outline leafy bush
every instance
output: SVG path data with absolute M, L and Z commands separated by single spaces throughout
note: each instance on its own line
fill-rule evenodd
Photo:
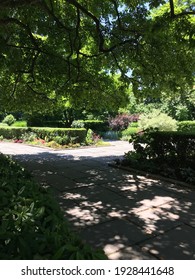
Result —
M 108 123 L 107 121 L 97 120 L 76 120 L 72 123 L 71 127 L 78 128 L 83 128 L 83 127 L 87 129 L 87 130 L 89 129 L 93 130 L 93 131 L 98 133 L 99 132 L 103 132 L 107 130 L 108 130 Z
M 17 121 L 13 123 L 12 126 L 17 127 L 27 127 L 27 122 L 25 121 Z
M 62 121 L 58 120 L 60 121 L 44 121 L 38 126 L 45 127 L 60 128 L 65 128 L 66 126 L 66 124 Z
M 70 143 L 70 141 L 71 141 L 67 135 L 62 136 L 64 137 L 60 136 L 57 136 L 53 138 L 53 142 L 54 140 L 57 144 L 62 145 L 68 145 L 66 144 Z
M 139 118 L 139 115 L 132 115 L 124 114 L 120 114 L 115 117 L 116 118 L 111 118 L 109 121 L 109 127 L 114 131 L 120 131 L 126 129 L 129 125 L 129 124 L 133 122 L 137 122 Z
M 161 113 L 160 110 L 155 109 L 150 113 L 141 115 L 140 117 L 139 124 L 140 129 L 144 130 L 149 129 L 157 129 L 160 131 L 173 131 L 177 130 L 177 121 L 171 118 L 171 117 L 164 113 Z
M 140 153 L 141 153 L 143 158 L 156 158 L 164 160 L 170 158 L 176 158 L 183 163 L 195 157 L 195 133 L 189 133 L 174 131 L 167 132 L 153 131 L 142 132 L 132 136 L 130 142 L 134 144 L 134 149 Z
M 45 145 L 46 146 L 50 148 L 57 149 L 57 148 L 61 148 L 61 145 L 54 141 L 48 141 L 50 142 L 46 142 Z
M 74 128 L 84 128 L 84 121 L 80 120 L 75 120 L 74 122 L 73 120 L 71 127 Z
M 179 104 L 181 105 L 177 105 L 175 108 L 175 116 L 176 120 L 183 121 L 183 120 L 187 120 L 189 117 L 189 108 L 185 105 Z
M 2 123 L 6 123 L 8 126 L 11 126 L 16 120 L 12 114 L 7 115 L 3 120 Z
M 33 132 L 25 132 L 25 133 L 21 135 L 21 139 L 24 141 L 29 141 L 30 142 L 35 141 L 36 137 L 37 139 L 37 134 Z
M 124 140 L 128 139 L 128 137 L 138 132 L 140 130 L 138 129 L 140 128 L 136 127 L 129 126 L 129 127 L 121 132 L 122 136 L 123 141 Z
M 76 128 L 78 129 L 70 128 L 30 128 L 30 130 L 36 133 L 39 138 L 44 139 L 49 142 L 50 141 L 54 140 L 54 139 L 56 136 L 65 137 L 65 136 L 69 138 L 67 139 L 71 139 L 71 137 L 76 137 L 77 141 L 77 143 L 83 143 L 85 142 L 86 134 L 86 129 L 82 128 Z
M 86 142 L 89 144 L 97 143 L 97 142 L 101 140 L 101 138 L 98 134 L 94 133 L 91 129 L 88 129 L 86 138 Z
M 137 127 L 135 128 L 139 127 L 139 123 L 137 122 L 134 122 L 130 123 L 129 127 Z
M 194 132 L 195 132 L 195 121 L 181 121 L 183 122 L 178 122 L 178 131 Z
M 86 129 L 90 129 L 97 133 L 107 131 L 108 129 L 108 121 L 96 120 L 84 120 L 84 126 Z
M 134 168 L 156 173 L 164 176 L 173 178 L 181 180 L 186 182 L 195 183 L 195 172 L 194 168 L 195 164 L 195 133 L 190 133 L 174 131 L 171 132 L 148 131 L 144 132 L 141 132 L 131 136 L 130 142 L 133 143 L 134 151 L 126 153 L 122 164 L 129 165 Z
M 11 159 L 0 154 L 0 190 L 1 194 L 0 207 L 0 259 L 20 260 L 39 259 L 54 259 L 63 260 L 68 259 L 72 260 L 77 259 L 107 259 L 103 251 L 95 251 L 86 244 L 84 244 L 78 236 L 70 230 L 68 223 L 65 220 L 57 202 L 53 198 L 52 194 L 48 190 L 40 186 L 33 181 L 28 173 Z
M 25 128 L 11 127 L 0 127 L 0 135 L 1 135 L 6 139 L 17 139 L 21 138 L 22 135 L 30 131 L 30 129 L 29 128 Z

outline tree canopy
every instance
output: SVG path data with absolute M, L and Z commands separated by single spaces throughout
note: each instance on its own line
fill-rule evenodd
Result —
M 171 0 L 135 0 L 131 1 L 123 0 L 89 0 L 0 0 L 0 103 L 11 110 L 15 108 L 25 108 L 30 111 L 35 105 L 38 110 L 50 110 L 61 101 L 68 102 L 73 106 L 86 106 L 90 107 L 105 106 L 116 106 L 126 101 L 125 88 L 132 84 L 134 93 L 140 96 L 151 94 L 157 95 L 161 91 L 169 91 L 173 92 L 187 85 L 192 87 L 195 70 L 195 57 L 194 53 L 195 41 L 195 1 Z

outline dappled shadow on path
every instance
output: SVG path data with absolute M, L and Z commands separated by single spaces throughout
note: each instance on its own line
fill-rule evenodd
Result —
M 18 155 L 14 157 L 23 164 L 27 169 L 31 171 L 36 181 L 40 182 L 43 186 L 51 189 L 58 200 L 61 208 L 64 212 L 64 216 L 68 219 L 73 229 L 79 232 L 82 238 L 94 246 L 103 248 L 110 259 L 150 259 L 154 258 L 161 259 L 195 259 L 195 192 L 167 183 L 148 179 L 142 176 L 135 175 L 128 172 L 108 167 L 106 163 L 115 157 L 113 156 L 79 156 L 68 154 L 43 152 L 31 155 Z

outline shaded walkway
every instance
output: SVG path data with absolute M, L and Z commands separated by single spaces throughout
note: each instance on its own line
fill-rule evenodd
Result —
M 93 148 L 61 151 L 32 147 L 26 145 L 7 143 L 0 143 L 0 152 L 14 155 L 26 168 L 32 172 L 36 180 L 44 186 L 51 189 L 58 200 L 66 218 L 70 221 L 72 228 L 78 232 L 82 237 L 93 246 L 103 248 L 110 259 L 195 259 L 195 191 L 191 191 L 172 184 L 160 182 L 156 180 L 149 180 L 142 176 L 130 174 L 128 172 L 108 167 L 107 163 L 115 158 L 122 155 L 130 149 L 130 145 L 126 142 L 113 142 L 111 147 Z

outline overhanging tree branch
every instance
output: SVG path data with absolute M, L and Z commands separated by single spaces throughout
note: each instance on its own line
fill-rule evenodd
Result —
M 169 0 L 170 10 L 171 19 L 172 18 L 176 18 L 188 15 L 195 15 L 195 10 L 192 9 L 187 11 L 188 10 L 184 11 L 180 12 L 182 13 L 175 14 L 175 9 L 174 2 L 173 0 Z

